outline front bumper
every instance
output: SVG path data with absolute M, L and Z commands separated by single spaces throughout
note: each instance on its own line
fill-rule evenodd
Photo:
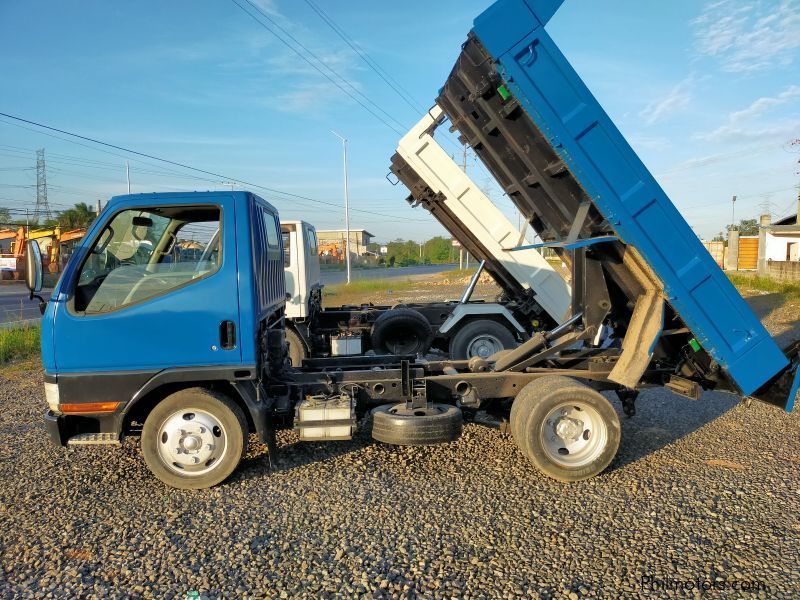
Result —
M 62 415 L 56 415 L 53 411 L 48 409 L 45 414 L 45 422 L 48 434 L 52 443 L 58 446 L 66 446 L 69 438 L 67 433 L 66 424 L 66 418 Z
M 70 439 L 83 434 L 113 434 L 119 439 L 121 432 L 120 424 L 122 419 L 121 415 L 117 413 L 103 414 L 61 414 L 49 409 L 45 412 L 45 422 L 49 437 L 56 446 L 67 446 Z

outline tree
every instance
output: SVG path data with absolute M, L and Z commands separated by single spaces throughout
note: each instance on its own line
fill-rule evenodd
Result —
M 759 234 L 759 227 L 757 219 L 742 219 L 737 226 L 733 227 L 730 225 L 727 226 L 727 230 L 729 231 L 733 228 L 739 231 L 740 236 L 754 236 Z
M 450 258 L 452 247 L 452 243 L 450 239 L 447 239 L 440 236 L 437 236 L 427 241 L 424 245 L 423 254 L 424 258 L 428 260 L 433 264 L 444 264 L 450 262 Z
M 9 209 L 4 207 L 0 207 L 0 223 L 5 224 L 11 224 L 11 217 Z
M 65 229 L 79 229 L 88 227 L 92 223 L 96 216 L 96 214 L 88 204 L 83 202 L 75 204 L 75 207 L 62 211 L 58 216 L 58 225 Z

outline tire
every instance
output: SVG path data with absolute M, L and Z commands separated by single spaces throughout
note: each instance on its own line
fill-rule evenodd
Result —
M 411 308 L 404 307 L 389 310 L 379 315 L 372 327 L 371 336 L 372 347 L 378 352 L 399 355 L 418 355 L 427 352 L 433 341 L 434 333 L 431 325 L 421 313 Z
M 486 359 L 500 351 L 516 348 L 518 343 L 513 333 L 506 327 L 500 323 L 487 319 L 480 319 L 465 324 L 452 338 L 449 345 L 450 357 L 454 360 L 468 360 L 475 356 Z
M 407 410 L 405 402 L 400 404 L 380 406 L 372 411 L 373 419 L 372 438 L 384 443 L 405 446 L 417 446 L 443 444 L 457 440 L 462 433 L 463 421 L 461 410 L 455 406 L 443 404 L 433 404 L 424 409 Z
M 286 328 L 285 333 L 285 338 L 288 345 L 288 356 L 290 361 L 293 366 L 298 367 L 302 366 L 302 360 L 308 357 L 308 352 L 304 343 L 301 337 L 294 329 Z
M 199 489 L 211 487 L 220 483 L 230 476 L 246 452 L 248 432 L 247 421 L 241 408 L 225 395 L 203 388 L 192 388 L 179 391 L 167 397 L 154 407 L 144 422 L 141 439 L 141 447 L 146 464 L 155 476 L 169 486 L 184 489 Z M 206 448 L 211 444 L 215 445 L 214 449 Z M 183 451 L 176 454 L 175 449 Z
M 550 375 L 533 380 L 521 389 L 512 403 L 509 421 L 512 435 L 519 448 L 525 451 L 521 432 L 525 422 L 532 411 L 532 405 L 547 394 L 554 388 L 570 384 L 577 384 L 577 380 L 562 376 Z
M 520 393 L 514 403 L 519 403 L 516 411 L 512 416 L 512 430 L 518 445 L 533 464 L 547 476 L 562 482 L 574 482 L 588 479 L 604 471 L 612 461 L 619 447 L 621 434 L 619 418 L 611 403 L 599 392 L 573 379 L 562 377 L 544 377 L 528 384 Z

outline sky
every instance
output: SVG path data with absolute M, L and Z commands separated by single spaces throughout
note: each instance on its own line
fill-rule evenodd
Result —
M 49 202 L 54 210 L 127 192 L 125 161 L 129 162 L 132 192 L 249 188 L 271 201 L 286 219 L 305 219 L 320 229 L 344 227 L 342 143 L 332 130 L 348 138 L 351 228 L 370 230 L 380 242 L 398 238 L 420 240 L 445 233 L 430 215 L 406 205 L 407 190 L 387 180 L 389 160 L 401 135 L 432 105 L 475 18 L 492 3 L 487 0 L 455 0 L 387 2 L 360 0 L 249 0 L 262 11 L 261 15 L 244 0 L 189 0 L 118 2 L 99 0 L 0 0 L 0 112 L 215 173 L 208 175 L 126 153 L 0 117 L 0 205 L 12 209 L 15 217 L 35 208 L 35 149 L 45 148 Z M 774 219 L 796 211 L 800 147 L 789 142 L 800 137 L 800 0 L 674 0 L 666 2 L 566 0 L 547 29 L 698 235 L 709 239 L 731 222 L 731 197 L 737 194 L 736 221 L 770 211 Z M 515 223 L 514 207 L 472 155 L 467 171 Z M 282 37 L 285 43 L 241 9 L 242 5 Z M 336 34 L 329 22 L 341 29 L 361 55 Z

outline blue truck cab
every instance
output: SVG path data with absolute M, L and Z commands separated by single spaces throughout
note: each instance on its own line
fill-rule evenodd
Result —
M 53 292 L 42 319 L 42 356 L 49 409 L 46 418 L 52 438 L 59 443 L 118 442 L 121 433 L 137 428 L 155 403 L 191 382 L 191 386 L 205 385 L 209 390 L 224 389 L 239 402 L 251 425 L 259 422 L 246 407 L 255 403 L 255 381 L 270 369 L 270 351 L 280 359 L 282 323 L 285 300 L 282 241 L 277 210 L 259 196 L 244 192 L 130 194 L 111 199 L 80 244 Z

